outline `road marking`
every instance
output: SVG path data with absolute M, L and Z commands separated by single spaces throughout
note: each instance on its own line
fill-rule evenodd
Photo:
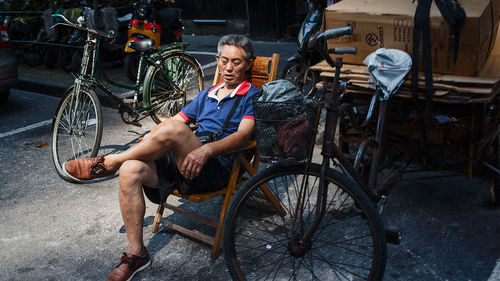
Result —
M 47 120 L 37 123 L 13 130 L 9 132 L 3 133 L 0 134 L 0 139 L 6 137 L 16 134 L 24 132 L 30 130 L 40 127 L 48 125 L 52 123 L 52 120 Z
M 489 281 L 496 281 L 500 280 L 500 258 L 498 259 L 497 260 L 496 266 L 493 270 L 488 280 Z
M 214 66 L 218 65 L 217 64 L 216 60 L 215 62 L 214 62 L 207 64 L 204 65 L 200 67 L 203 69 L 208 68 Z
M 207 55 L 216 56 L 217 54 L 218 53 L 210 52 L 194 51 L 189 51 L 189 54 L 202 55 Z

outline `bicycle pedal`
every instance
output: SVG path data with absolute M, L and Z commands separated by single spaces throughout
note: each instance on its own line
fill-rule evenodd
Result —
M 123 102 L 126 104 L 133 104 L 134 103 L 134 99 L 123 99 Z

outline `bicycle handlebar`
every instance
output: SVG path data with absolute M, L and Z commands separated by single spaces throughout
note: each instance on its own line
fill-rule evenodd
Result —
M 347 26 L 338 28 L 330 29 L 329 29 L 323 32 L 323 35 L 326 40 L 338 37 L 345 35 L 352 35 L 352 27 L 350 26 Z
M 356 54 L 357 52 L 356 48 L 352 47 L 335 47 L 337 48 L 330 49 L 329 48 L 328 53 L 339 54 Z
M 356 49 L 352 47 L 342 47 L 334 48 L 328 51 L 328 52 L 324 49 L 322 45 L 323 39 L 327 40 L 330 39 L 335 38 L 346 35 L 352 35 L 353 31 L 351 26 L 347 26 L 338 28 L 330 29 L 323 32 L 312 36 L 309 43 L 317 49 L 319 53 L 327 62 L 330 66 L 334 67 L 334 63 L 328 53 L 341 54 L 356 54 Z
M 350 26 L 347 26 L 338 28 L 330 29 L 329 29 L 321 33 L 313 35 L 310 39 L 309 44 L 309 46 L 313 47 L 317 47 L 318 45 L 321 41 L 320 39 L 324 39 L 326 40 L 346 35 L 352 35 L 352 27 Z
M 65 23 L 58 23 L 52 26 L 51 29 L 59 25 L 63 25 L 72 27 L 78 29 L 95 34 L 106 38 L 111 39 L 115 38 L 117 36 L 114 34 L 110 34 L 100 31 L 86 27 L 81 26 L 77 24 L 71 22 L 61 14 L 53 14 L 52 17 L 57 17 L 61 18 L 64 22 Z

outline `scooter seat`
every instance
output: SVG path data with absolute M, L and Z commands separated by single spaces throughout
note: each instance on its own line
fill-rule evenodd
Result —
M 155 42 L 154 41 L 154 40 L 147 38 L 149 39 L 144 39 L 137 41 L 133 41 L 129 43 L 128 42 L 128 47 L 129 47 L 137 51 L 144 52 L 149 50 L 153 48 Z

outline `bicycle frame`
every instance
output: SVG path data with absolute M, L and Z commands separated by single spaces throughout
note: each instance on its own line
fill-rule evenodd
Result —
M 333 90 L 328 90 L 326 81 L 323 86 L 324 96 L 324 105 L 327 111 L 325 126 L 325 132 L 322 150 L 321 154 L 323 155 L 322 172 L 324 174 L 329 166 L 329 160 L 335 161 L 337 160 L 341 167 L 346 170 L 349 175 L 355 180 L 371 199 L 375 202 L 379 200 L 379 196 L 374 190 L 376 184 L 376 173 L 378 166 L 378 159 L 380 154 L 385 120 L 385 112 L 387 108 L 387 101 L 381 102 L 378 115 L 376 137 L 372 142 L 376 143 L 373 147 L 373 151 L 372 163 L 370 171 L 370 176 L 367 182 L 359 173 L 354 166 L 343 154 L 335 143 L 335 135 L 337 127 L 337 122 L 340 113 L 349 107 L 345 104 L 340 104 L 341 93 L 338 88 L 340 74 L 340 70 L 343 64 L 341 58 L 337 58 L 335 62 L 335 75 L 333 83 Z M 355 159 L 360 159 L 368 143 L 361 146 Z M 367 124 L 371 116 L 369 115 L 363 124 Z
M 306 202 L 302 199 L 307 192 L 306 183 L 307 179 L 303 179 L 292 226 L 292 243 L 298 243 L 291 247 L 304 247 L 301 245 L 310 239 L 319 225 L 326 209 L 326 201 L 328 190 L 324 179 L 330 166 L 330 160 L 338 167 L 342 169 L 346 175 L 351 177 L 369 197 L 375 204 L 381 200 L 385 200 L 384 192 L 394 179 L 400 176 L 411 161 L 411 156 L 402 167 L 391 167 L 378 182 L 377 175 L 385 130 L 386 114 L 388 106 L 388 100 L 379 101 L 380 90 L 374 92 L 366 118 L 360 126 L 355 120 L 351 118 L 357 127 L 367 127 L 374 115 L 374 108 L 379 104 L 376 130 L 374 139 L 365 139 L 359 146 L 354 163 L 348 160 L 335 142 L 337 123 L 341 114 L 348 109 L 352 112 L 353 105 L 341 102 L 345 94 L 344 91 L 347 80 L 340 82 L 340 72 L 343 65 L 342 58 L 338 56 L 334 63 L 325 50 L 317 45 L 318 50 L 331 66 L 335 68 L 335 73 L 331 89 L 327 81 L 323 81 L 322 97 L 320 97 L 315 126 L 317 128 L 322 107 L 327 110 L 325 124 L 325 130 L 321 154 L 323 156 L 316 207 L 314 218 L 311 224 L 297 241 L 296 236 L 295 224 L 299 211 L 303 209 Z M 357 170 L 369 144 L 372 148 L 371 169 L 367 180 Z M 314 139 L 310 147 L 305 167 L 306 172 L 311 161 L 314 147 Z M 348 52 L 348 49 L 338 50 Z
M 157 56 L 148 56 L 141 51 L 140 56 L 138 71 L 136 81 L 134 85 L 116 82 L 110 79 L 98 66 L 99 48 L 101 39 L 91 32 L 87 32 L 87 38 L 83 53 L 82 64 L 80 72 L 75 79 L 75 87 L 78 94 L 82 82 L 86 86 L 95 87 L 99 88 L 117 104 L 119 108 L 129 113 L 137 116 L 141 113 L 148 112 L 153 108 L 162 103 L 168 100 L 178 98 L 177 96 L 170 96 L 164 99 L 155 102 L 147 106 L 138 106 L 140 90 L 143 79 L 143 75 L 139 70 L 142 69 L 144 64 L 159 68 L 160 64 Z M 114 94 L 108 87 L 109 84 L 117 87 L 134 90 L 133 103 L 131 104 L 125 103 L 124 100 Z M 181 50 L 184 52 L 184 48 L 186 44 L 178 43 L 174 43 L 164 49 L 165 53 L 168 54 Z M 161 73 L 164 77 L 166 81 L 169 81 L 170 86 L 178 92 L 180 91 L 179 87 L 171 81 L 170 77 Z M 90 74 L 88 69 L 90 66 Z

